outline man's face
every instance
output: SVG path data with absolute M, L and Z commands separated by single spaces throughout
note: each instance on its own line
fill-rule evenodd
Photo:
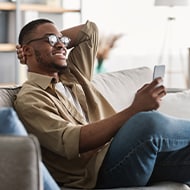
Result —
M 30 41 L 29 45 L 33 48 L 33 52 L 34 52 L 33 56 L 34 58 L 30 65 L 31 70 L 33 70 L 32 67 L 35 69 L 34 71 L 41 73 L 50 75 L 55 72 L 58 72 L 62 70 L 66 67 L 67 67 L 66 56 L 67 50 L 65 45 L 58 38 L 62 37 L 62 35 L 54 25 L 50 23 L 45 23 L 47 24 L 40 25 L 32 35 L 32 38 L 28 41 Z M 55 41 L 53 41 L 53 40 L 57 41 L 57 43 L 50 43 Z

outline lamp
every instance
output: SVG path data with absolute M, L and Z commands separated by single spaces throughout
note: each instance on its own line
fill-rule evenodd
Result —
M 174 38 L 173 37 L 173 25 L 175 20 L 176 20 L 175 16 L 170 13 L 170 14 L 167 18 L 167 23 L 166 30 L 165 30 L 163 43 L 161 51 L 159 58 L 159 60 L 158 64 L 163 64 L 164 51 L 165 51 L 167 43 L 168 43 L 168 51 L 170 52 L 167 52 L 169 57 L 168 58 L 168 64 L 166 68 L 168 68 L 167 70 L 168 72 L 166 73 L 170 74 L 170 78 L 171 77 L 171 73 L 173 73 L 171 70 L 173 62 L 173 60 L 172 49 L 174 48 L 173 45 L 173 39 L 176 39 Z M 157 6 L 166 6 L 170 8 L 170 9 L 176 6 L 185 6 L 189 5 L 189 0 L 155 0 L 154 5 Z M 180 66 L 183 66 L 183 64 L 182 62 Z M 171 79 L 169 81 L 171 84 Z M 186 82 L 188 81 L 185 78 Z M 181 55 L 180 58 L 182 57 Z M 181 70 L 180 72 L 182 72 Z M 179 71 L 178 72 L 179 74 Z
M 187 1 L 189 0 L 155 0 L 155 6 L 167 6 L 171 7 L 176 6 L 187 6 L 189 2 Z

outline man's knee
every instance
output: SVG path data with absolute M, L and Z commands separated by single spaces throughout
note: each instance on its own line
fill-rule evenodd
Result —
M 144 135 L 148 134 L 149 135 L 159 134 L 160 132 L 165 131 L 167 130 L 168 126 L 169 119 L 160 113 L 156 111 L 149 111 L 147 112 L 140 112 L 133 116 L 126 124 L 127 125 L 131 125 L 134 131 L 138 131 L 140 134 L 140 132 Z

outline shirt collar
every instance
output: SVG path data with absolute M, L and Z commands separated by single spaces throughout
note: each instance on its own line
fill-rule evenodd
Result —
M 44 89 L 48 89 L 47 88 L 50 84 L 55 83 L 56 79 L 50 76 L 40 74 L 31 72 L 28 72 L 28 80 L 36 84 L 42 88 Z

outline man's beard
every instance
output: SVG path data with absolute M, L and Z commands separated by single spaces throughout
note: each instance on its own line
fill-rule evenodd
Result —
M 49 62 L 48 64 L 45 62 L 41 56 L 40 52 L 39 51 L 35 51 L 36 58 L 37 62 L 45 67 L 48 67 L 46 68 L 51 69 L 56 70 L 56 71 L 61 73 L 62 72 L 65 70 L 66 70 L 67 66 L 67 64 L 65 65 L 59 65 L 53 62 Z
M 53 68 L 57 70 L 59 72 L 63 72 L 65 69 L 66 71 L 67 65 L 63 65 L 61 66 L 54 63 L 50 63 L 50 64 L 52 67 Z

